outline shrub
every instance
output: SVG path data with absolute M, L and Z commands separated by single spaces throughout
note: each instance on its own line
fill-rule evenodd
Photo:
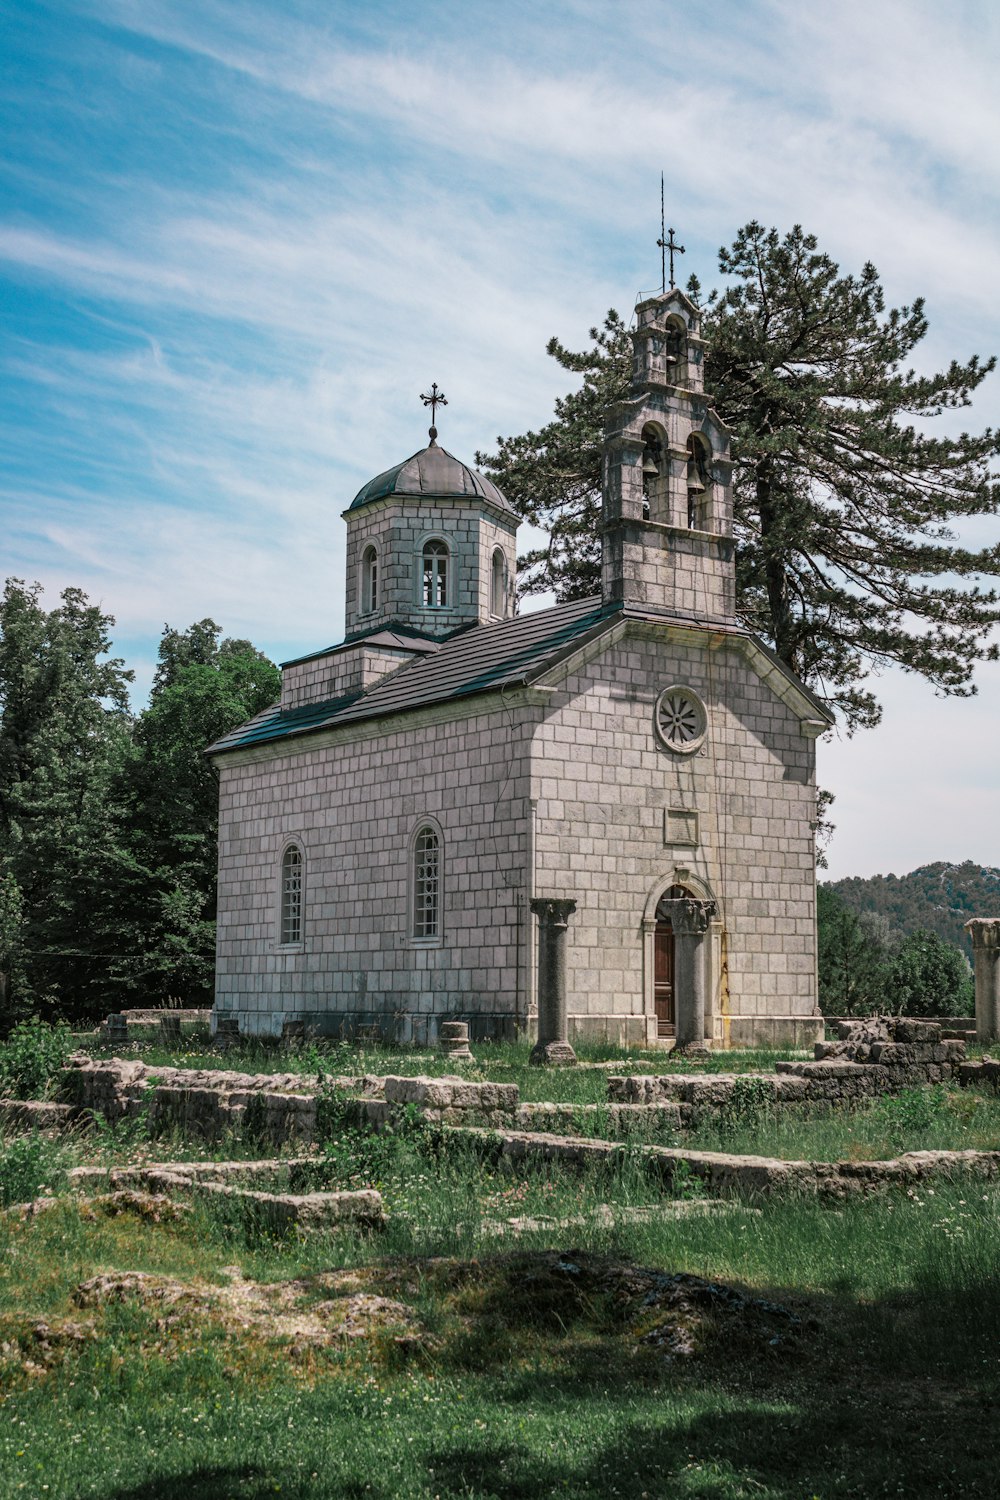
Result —
M 57 1177 L 61 1179 L 63 1172 L 60 1149 L 41 1135 L 32 1134 L 0 1142 L 0 1206 L 5 1208 L 13 1204 L 33 1200 L 44 1187 L 52 1188 Z
M 947 1092 L 941 1084 L 932 1086 L 906 1089 L 895 1095 L 883 1095 L 876 1106 L 876 1113 L 884 1122 L 891 1139 L 899 1145 L 908 1144 L 915 1132 L 925 1131 L 949 1114 L 949 1104 Z
M 0 1050 L 0 1094 L 19 1099 L 31 1099 L 45 1097 L 52 1083 L 67 1061 L 72 1049 L 72 1038 L 69 1028 L 63 1023 L 50 1025 L 35 1016 L 17 1024 Z
M 768 1080 L 748 1076 L 737 1078 L 728 1097 L 720 1107 L 718 1121 L 719 1134 L 725 1136 L 735 1136 L 745 1131 L 757 1129 L 769 1119 L 771 1113 L 772 1095 Z

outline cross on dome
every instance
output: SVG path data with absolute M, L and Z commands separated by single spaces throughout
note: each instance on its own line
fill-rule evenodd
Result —
M 448 402 L 443 392 L 438 392 L 437 382 L 432 382 L 431 395 L 421 394 L 420 398 L 424 405 L 431 407 L 432 419 L 432 424 L 429 430 L 429 437 L 433 445 L 437 437 L 436 420 L 436 405 L 446 406 Z

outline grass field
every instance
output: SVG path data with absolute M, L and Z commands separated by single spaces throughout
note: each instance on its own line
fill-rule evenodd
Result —
M 995 1428 L 1000 1402 L 1000 1190 L 970 1183 L 825 1207 L 805 1197 L 749 1202 L 720 1213 L 673 1216 L 634 1155 L 601 1172 L 534 1171 L 512 1177 L 416 1123 L 388 1137 L 340 1133 L 316 1162 L 317 1183 L 380 1185 L 391 1217 L 384 1234 L 270 1238 L 240 1210 L 196 1208 L 175 1218 L 141 1200 L 87 1206 L 64 1196 L 32 1218 L 0 1218 L 0 1494 L 110 1500 L 258 1500 L 261 1496 L 519 1500 L 547 1497 L 792 1497 L 988 1495 L 996 1492 Z M 0 1145 L 0 1179 L 9 1199 L 59 1185 L 59 1173 L 84 1155 L 108 1161 L 181 1154 L 175 1141 L 152 1147 L 135 1132 L 104 1131 L 88 1142 L 23 1138 Z M 695 1288 L 677 1308 L 663 1274 L 688 1273 L 743 1290 L 741 1300 Z M 515 1238 L 494 1231 L 511 1216 L 534 1217 L 537 1226 Z M 108 1277 L 103 1295 L 79 1290 L 97 1274 Z M 604 1223 L 586 1217 L 596 1202 L 609 1205 Z M 133 1271 L 154 1279 L 130 1287 L 119 1278 Z M 640 1223 L 631 1216 L 641 1207 L 662 1212 Z
M 1000 1186 L 960 1180 L 826 1206 L 804 1195 L 703 1205 L 682 1177 L 668 1197 L 636 1151 L 575 1174 L 557 1166 L 503 1171 L 494 1154 L 407 1116 L 382 1136 L 349 1129 L 330 1111 L 331 1133 L 297 1187 L 379 1186 L 389 1215 L 384 1232 L 273 1236 L 239 1201 L 174 1205 L 129 1191 L 81 1201 L 64 1190 L 69 1166 L 259 1155 L 255 1141 L 149 1141 L 142 1120 L 65 1136 L 0 1139 L 0 1207 L 51 1194 L 49 1208 L 0 1213 L 0 1495 L 69 1500 L 262 1500 L 266 1496 L 391 1500 L 538 1500 L 551 1496 L 653 1500 L 836 1500 L 847 1497 L 997 1494 L 995 1440 L 1000 1403 Z M 914 1089 L 851 1113 L 769 1112 L 746 1090 L 729 1113 L 692 1131 L 658 1136 L 710 1149 L 820 1158 L 885 1156 L 928 1146 L 1000 1146 L 1000 1101 L 969 1090 Z M 250 1047 L 221 1056 L 188 1044 L 180 1054 L 143 1049 L 148 1063 L 333 1074 L 448 1071 L 438 1055 L 336 1046 L 289 1052 Z M 481 1047 L 466 1076 L 519 1084 L 523 1097 L 596 1104 L 605 1098 L 605 1068 L 550 1072 L 529 1068 L 526 1046 Z M 778 1053 L 714 1056 L 699 1070 L 770 1070 Z M 669 1071 L 663 1053 L 614 1059 L 621 1071 Z M 600 1134 L 601 1112 L 579 1118 Z

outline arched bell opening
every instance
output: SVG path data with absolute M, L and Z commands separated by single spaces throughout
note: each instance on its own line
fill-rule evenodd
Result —
M 666 521 L 667 497 L 665 435 L 654 423 L 648 423 L 643 427 L 641 436 L 643 444 L 642 467 L 643 520 Z
M 700 434 L 692 433 L 687 439 L 687 524 L 689 529 L 702 530 L 708 529 L 708 505 L 711 482 L 711 454 L 708 444 Z
M 686 383 L 687 371 L 687 329 L 684 323 L 677 315 L 667 318 L 664 331 L 664 363 L 666 380 L 668 384 L 682 385 Z

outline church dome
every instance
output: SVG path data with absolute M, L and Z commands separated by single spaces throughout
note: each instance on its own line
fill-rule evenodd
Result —
M 474 497 L 488 502 L 514 517 L 518 514 L 493 482 L 477 471 L 469 467 L 432 441 L 427 447 L 369 481 L 361 488 L 348 509 L 354 511 L 372 501 L 392 496 L 439 497 Z

